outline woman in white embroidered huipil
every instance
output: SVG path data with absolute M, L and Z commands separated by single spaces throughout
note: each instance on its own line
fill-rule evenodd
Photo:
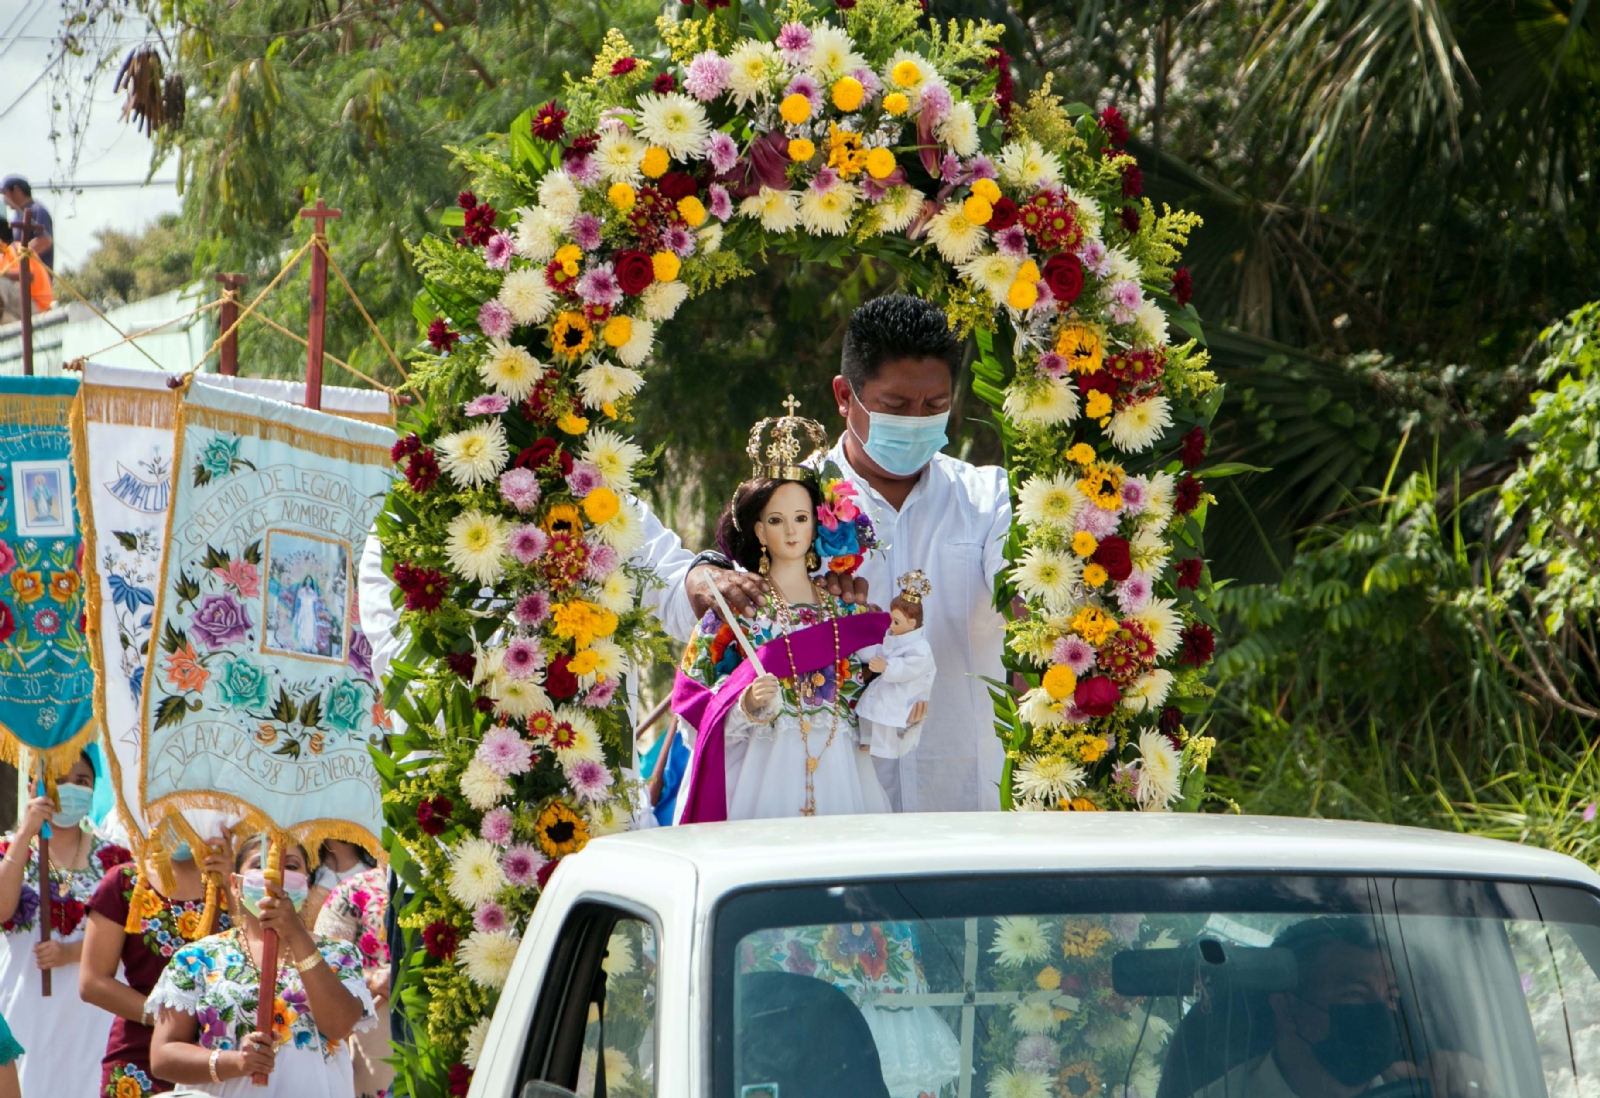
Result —
M 307 856 L 299 847 L 283 850 L 283 886 L 273 886 L 262 880 L 262 840 L 257 836 L 243 843 L 236 855 L 234 885 L 239 921 L 231 931 L 200 940 L 176 952 L 148 999 L 158 1020 L 150 1049 L 154 1075 L 219 1098 L 348 1098 L 353 1094 L 353 1067 L 347 1037 L 376 1024 L 374 1006 L 364 978 L 360 954 L 352 944 L 311 934 L 294 910 L 305 900 Z M 279 936 L 279 965 L 272 1034 L 256 1031 L 263 929 L 273 929 Z M 258 1072 L 267 1074 L 267 1087 L 254 1087 L 250 1076 Z

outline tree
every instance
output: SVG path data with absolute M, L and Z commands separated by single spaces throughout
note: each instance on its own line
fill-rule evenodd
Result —
M 104 308 L 159 295 L 187 284 L 194 276 L 194 245 L 176 215 L 167 214 L 138 234 L 109 228 L 95 232 L 97 246 L 80 268 L 64 273 L 75 288 L 91 301 Z

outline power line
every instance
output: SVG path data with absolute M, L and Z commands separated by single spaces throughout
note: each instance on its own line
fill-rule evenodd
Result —
M 24 28 L 37 16 L 44 0 L 37 0 L 37 2 L 25 3 L 21 11 L 4 30 L 0 32 L 0 38 L 4 38 L 19 27 Z M 3 48 L 0 48 L 0 58 L 4 57 L 16 42 L 24 39 L 19 35 L 8 40 Z M 34 9 L 32 13 L 27 12 L 30 6 Z
M 65 56 L 64 50 L 54 57 L 27 88 L 3 110 L 0 110 L 0 119 L 7 117 L 17 106 L 21 104 Z
M 78 181 L 62 183 L 51 183 L 35 187 L 39 190 L 60 193 L 82 190 L 115 189 L 134 189 L 159 186 L 177 186 L 179 179 L 167 179 L 108 181 Z

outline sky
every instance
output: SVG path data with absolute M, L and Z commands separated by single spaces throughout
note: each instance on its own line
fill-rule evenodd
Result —
M 60 149 L 63 166 L 57 166 L 57 151 L 49 141 L 51 105 L 48 79 L 27 90 L 53 56 L 60 15 L 59 0 L 0 0 L 0 108 L 0 155 L 0 175 L 20 174 L 29 179 L 35 197 L 51 211 L 55 227 L 56 266 L 64 270 L 80 266 L 95 246 L 94 231 L 107 226 L 135 232 L 163 213 L 177 212 L 182 203 L 175 186 L 176 157 L 161 165 L 151 185 L 86 190 L 77 194 L 45 190 L 46 184 L 66 182 L 61 175 L 70 150 Z M 131 124 L 120 121 L 123 94 L 112 91 L 116 68 L 103 74 L 95 87 L 89 125 L 73 182 L 138 182 L 149 174 L 151 142 Z M 134 27 L 125 30 L 124 52 L 139 41 Z

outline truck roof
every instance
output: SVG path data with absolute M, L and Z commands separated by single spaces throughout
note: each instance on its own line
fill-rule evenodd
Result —
M 1199 873 L 1248 871 L 1430 875 L 1565 882 L 1600 890 L 1600 876 L 1576 859 L 1539 848 L 1445 832 L 1375 824 L 1277 817 L 1157 813 L 1013 813 L 942 813 L 741 821 L 626 832 L 592 841 L 570 867 L 590 880 L 627 872 L 628 866 L 678 861 L 696 877 L 703 903 L 729 891 L 765 884 L 959 874 L 1138 871 Z

